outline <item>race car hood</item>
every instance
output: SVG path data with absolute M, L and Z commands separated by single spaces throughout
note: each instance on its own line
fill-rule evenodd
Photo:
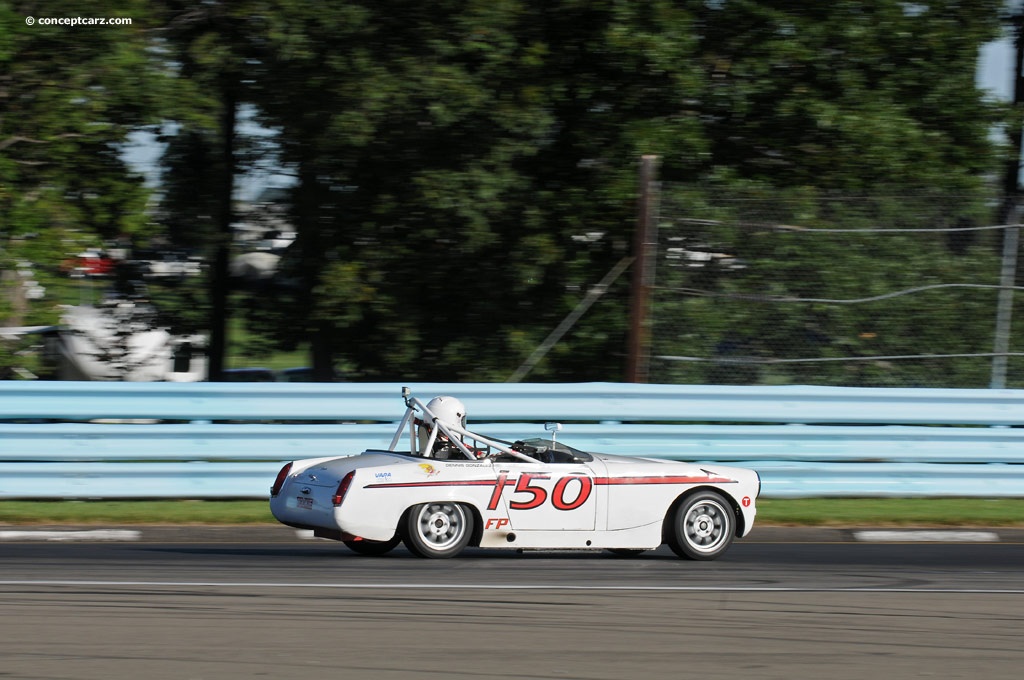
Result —
M 677 466 L 684 465 L 698 467 L 695 463 L 663 459 L 640 457 L 598 453 L 590 453 L 594 458 L 602 461 L 609 465 L 646 465 L 648 464 L 656 466 L 662 465 Z
M 616 466 L 628 466 L 632 471 L 641 471 L 651 474 L 659 475 L 683 473 L 696 476 L 725 477 L 738 480 L 747 478 L 751 472 L 745 469 L 705 462 L 699 463 L 670 460 L 624 456 L 609 454 L 591 454 L 594 458 L 606 464 L 610 475 L 614 476 Z

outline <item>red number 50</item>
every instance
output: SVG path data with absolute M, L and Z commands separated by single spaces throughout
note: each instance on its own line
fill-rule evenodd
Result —
M 560 479 L 553 488 L 551 502 L 556 509 L 566 511 L 575 509 L 581 506 L 588 500 L 593 488 L 593 481 L 590 477 L 579 475 L 572 475 Z M 547 491 L 543 488 L 532 483 L 534 479 L 547 480 L 551 476 L 545 473 L 537 474 L 525 473 L 518 480 L 514 492 L 518 493 L 522 492 L 532 495 L 531 499 L 522 501 L 511 501 L 509 505 L 510 509 L 519 510 L 527 510 L 536 508 L 544 504 L 547 500 Z M 579 481 L 579 489 L 575 498 L 570 501 L 566 501 L 566 487 L 573 481 Z M 492 498 L 492 509 L 496 506 L 497 492 Z M 504 479 L 498 478 L 499 488 L 504 485 Z

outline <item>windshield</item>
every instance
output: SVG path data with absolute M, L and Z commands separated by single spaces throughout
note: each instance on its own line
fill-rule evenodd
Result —
M 588 462 L 593 460 L 591 454 L 574 448 L 557 441 L 553 442 L 549 439 L 537 438 L 529 438 L 516 443 L 513 448 L 521 451 L 525 454 L 542 462 L 555 463 L 571 463 Z

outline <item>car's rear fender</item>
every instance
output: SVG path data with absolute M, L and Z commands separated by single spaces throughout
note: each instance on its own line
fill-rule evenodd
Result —
M 364 488 L 367 482 L 373 483 L 368 475 L 375 473 L 371 470 L 357 470 L 353 485 L 341 506 L 335 510 L 336 522 L 343 530 L 356 535 L 377 540 L 386 540 L 382 535 L 399 527 L 411 508 L 421 504 L 437 502 L 458 503 L 470 509 L 474 517 L 474 528 L 473 545 L 479 545 L 482 517 L 481 498 L 462 491 L 457 487 L 409 489 L 380 489 L 372 490 Z M 390 494 L 401 493 L 401 504 L 397 504 L 378 494 Z M 488 516 L 503 516 L 507 519 L 503 509 L 488 512 Z
M 469 511 L 473 517 L 473 531 L 469 543 L 471 547 L 479 547 L 483 536 L 483 530 L 484 526 L 481 512 L 475 503 L 462 503 Z M 408 507 L 404 510 L 400 517 L 397 531 L 401 531 L 401 527 L 404 526 L 408 516 L 415 504 Z

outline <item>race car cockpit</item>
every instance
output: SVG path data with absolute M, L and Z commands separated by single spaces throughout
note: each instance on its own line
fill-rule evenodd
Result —
M 581 463 L 593 460 L 592 455 L 555 441 L 555 432 L 561 429 L 561 425 L 550 423 L 544 426 L 553 433 L 550 440 L 534 438 L 513 442 L 498 440 L 468 430 L 465 406 L 458 399 L 448 396 L 437 396 L 425 404 L 409 394 L 409 388 L 403 388 L 402 394 L 406 404 L 406 412 L 392 440 L 389 450 L 396 451 L 403 436 L 408 435 L 410 455 L 427 458 L 454 460 L 559 463 Z

